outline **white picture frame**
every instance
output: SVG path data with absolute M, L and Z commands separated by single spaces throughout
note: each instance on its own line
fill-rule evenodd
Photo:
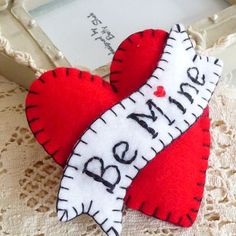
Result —
M 0 73 L 12 80 L 23 85 L 26 89 L 37 76 L 44 71 L 55 67 L 64 66 L 70 67 L 71 65 L 61 52 L 48 37 L 29 13 L 28 11 L 47 3 L 53 0 L 41 0 L 37 1 L 25 0 L 17 0 L 13 1 L 5 0 L 0 0 L 0 32 L 2 28 L 0 50 Z M 232 31 L 236 26 L 236 5 L 232 5 L 224 10 L 212 16 L 207 17 L 189 26 L 189 32 L 195 42 L 198 50 L 205 51 L 212 54 L 216 54 L 223 57 L 224 60 L 230 60 L 231 56 L 226 53 L 228 47 L 232 54 L 232 47 L 236 51 L 235 32 Z M 95 70 L 95 71 L 102 76 L 107 76 L 107 70 L 103 67 Z M 233 64 L 229 62 L 228 70 L 232 69 Z M 230 4 L 235 4 L 236 0 L 229 0 Z M 17 69 L 18 73 L 14 73 L 13 66 Z M 83 68 L 84 69 L 89 70 L 89 68 Z

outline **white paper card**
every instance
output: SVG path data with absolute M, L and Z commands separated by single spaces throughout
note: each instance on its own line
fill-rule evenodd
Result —
M 157 0 L 101 0 L 56 0 L 33 10 L 29 12 L 37 20 L 39 24 L 53 42 L 64 54 L 71 64 L 75 66 L 82 65 L 94 69 L 111 62 L 114 52 L 122 41 L 128 36 L 135 32 L 150 28 L 161 28 L 168 31 L 171 26 L 177 22 L 188 24 L 226 8 L 229 4 L 222 0 L 200 0 L 196 1 L 182 0 L 171 0 L 167 1 Z

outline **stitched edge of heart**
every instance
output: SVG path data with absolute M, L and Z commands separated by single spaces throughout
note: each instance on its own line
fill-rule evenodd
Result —
M 111 64 L 110 69 L 110 83 L 114 90 L 115 91 L 120 93 L 120 97 L 123 98 L 127 97 L 141 87 L 152 74 L 161 58 L 169 33 L 163 30 L 159 29 L 148 29 L 132 34 L 121 43 L 116 51 Z M 140 54 L 139 49 L 143 50 L 142 53 L 145 51 L 146 55 L 148 55 L 148 61 L 143 61 L 144 65 L 137 68 L 143 71 L 138 73 L 145 79 L 136 79 L 137 76 L 133 76 L 134 72 L 134 68 L 130 76 L 130 66 L 134 67 L 137 65 L 129 65 L 127 68 L 127 58 L 130 59 L 130 55 L 133 58 L 137 58 L 133 55 L 134 49 L 136 53 Z M 125 87 L 127 81 L 133 84 L 132 88 Z M 146 42 L 142 40 L 148 40 L 148 52 L 146 52 Z M 126 67 L 122 67 L 125 60 L 126 60 Z M 128 68 L 128 77 L 126 74 Z M 143 67 L 146 70 L 142 70 L 142 66 Z M 143 80 L 140 85 L 140 81 Z M 148 70 L 145 68 L 149 68 Z M 121 87 L 123 88 L 121 91 Z
M 32 109 L 37 109 L 39 104 L 35 103 L 32 104 L 31 100 L 31 96 L 36 96 L 40 94 L 40 89 L 36 91 L 34 88 L 38 85 L 40 86 L 46 84 L 48 80 L 57 78 L 57 71 L 62 70 L 64 70 L 66 78 L 70 79 L 70 74 L 73 73 L 77 74 L 78 79 L 84 79 L 89 81 L 90 82 L 94 82 L 100 80 L 99 83 L 101 83 L 102 87 L 109 89 L 111 89 L 114 93 L 113 89 L 108 82 L 105 81 L 100 77 L 96 75 L 93 75 L 88 72 L 79 70 L 80 69 L 73 68 L 69 68 L 59 67 L 53 70 L 50 70 L 44 73 L 36 80 L 32 83 L 25 100 L 25 108 L 26 118 L 29 126 L 35 138 L 42 146 L 47 153 L 51 156 L 52 156 L 56 163 L 60 165 L 64 165 L 57 156 L 58 155 L 60 150 L 60 146 L 57 144 L 55 145 L 54 141 L 46 134 L 43 123 L 41 121 L 41 117 L 39 113 L 37 116 L 32 117 L 31 112 Z M 41 122 L 41 128 L 39 129 L 35 129 L 32 124 L 35 122 Z

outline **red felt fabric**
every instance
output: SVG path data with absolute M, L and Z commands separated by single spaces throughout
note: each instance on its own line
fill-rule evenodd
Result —
M 111 85 L 97 76 L 93 76 L 87 72 L 83 72 L 76 69 L 59 68 L 45 73 L 36 81 L 32 85 L 26 99 L 26 115 L 31 129 L 38 141 L 55 160 L 59 164 L 64 166 L 76 142 L 91 123 L 106 110 L 137 89 L 144 83 L 156 67 L 162 53 L 168 34 L 159 30 L 146 30 L 132 35 L 120 45 L 114 57 L 111 67 Z M 209 147 L 204 144 L 209 144 L 209 121 L 208 116 L 206 112 L 186 133 L 163 151 L 137 175 L 128 191 L 126 196 L 127 206 L 140 211 L 146 214 L 184 226 L 189 226 L 194 220 L 200 204 L 199 200 L 202 196 L 203 186 L 209 153 Z
M 57 68 L 57 69 L 45 73 L 31 85 L 26 101 L 26 115 L 31 129 L 37 140 L 54 159 L 59 164 L 64 166 L 71 152 L 73 147 L 78 139 L 83 133 L 94 119 L 102 114 L 107 109 L 117 102 L 117 97 L 110 85 L 97 76 L 93 76 L 89 73 L 80 71 L 76 69 Z
M 159 30 L 145 30 L 145 31 L 134 34 L 129 37 L 129 38 L 122 42 L 115 54 L 111 65 L 111 69 L 110 82 L 112 85 L 119 93 L 120 98 L 124 98 L 130 94 L 135 91 L 143 85 L 150 76 L 156 67 L 158 62 L 159 61 L 163 51 L 168 35 L 165 31 Z

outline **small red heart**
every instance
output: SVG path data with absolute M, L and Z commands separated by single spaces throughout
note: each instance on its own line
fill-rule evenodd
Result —
M 155 96 L 160 97 L 164 97 L 166 94 L 166 92 L 163 86 L 157 86 L 157 88 L 155 92 L 154 93 Z

